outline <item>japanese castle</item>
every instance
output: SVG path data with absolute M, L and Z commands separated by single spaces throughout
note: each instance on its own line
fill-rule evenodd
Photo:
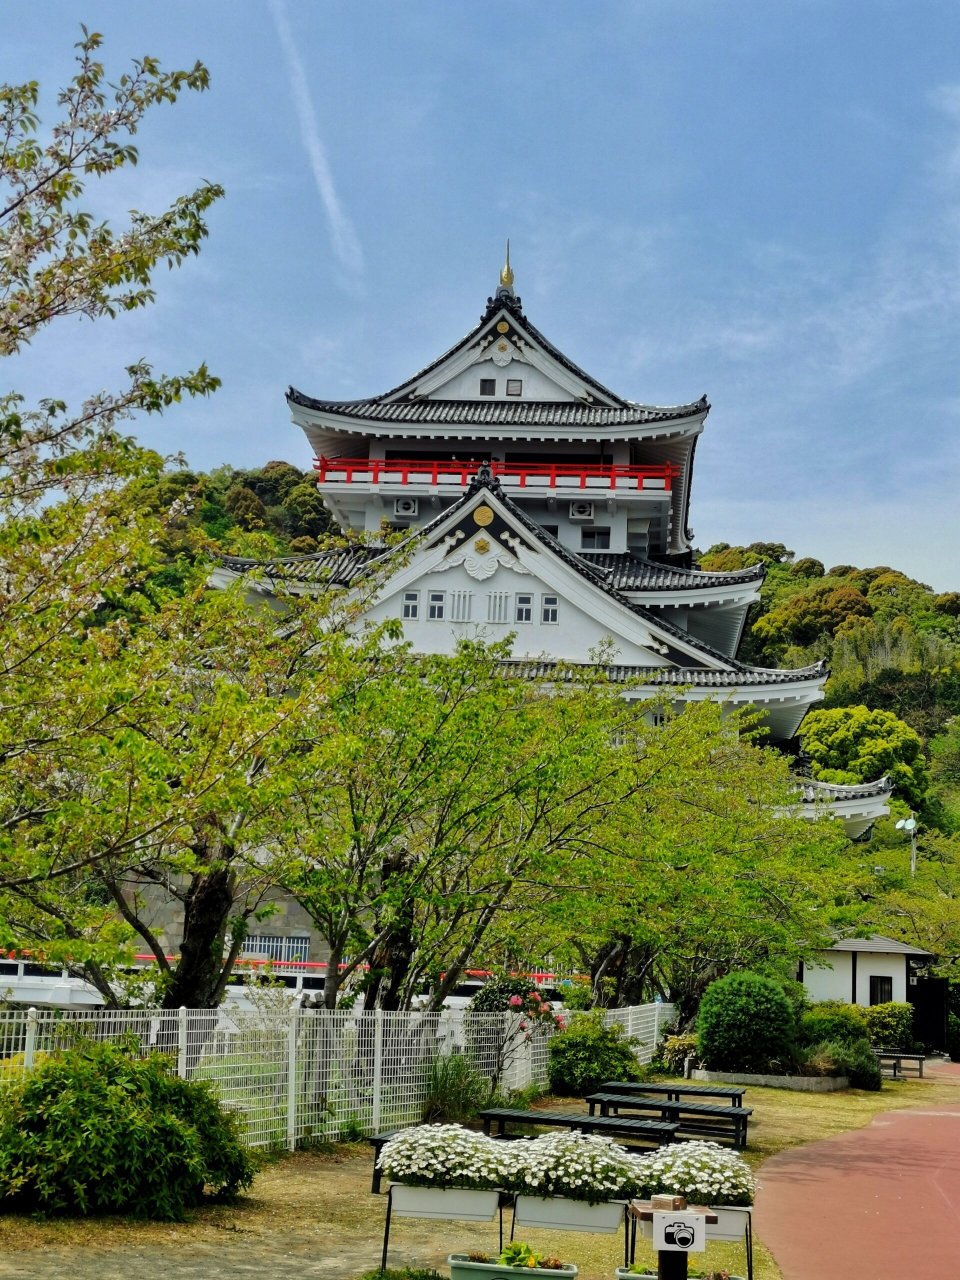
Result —
M 365 534 L 353 548 L 262 563 L 228 557 L 216 576 L 222 581 L 243 574 L 256 591 L 309 591 L 356 582 L 392 553 L 369 543 L 387 526 L 411 534 L 403 564 L 385 579 L 367 615 L 372 619 L 399 618 L 412 645 L 423 652 L 449 652 L 461 636 L 514 637 L 513 672 L 548 677 L 560 663 L 564 680 L 603 653 L 611 678 L 625 682 L 625 697 L 645 698 L 674 690 L 676 703 L 718 697 L 734 706 L 752 705 L 761 713 L 772 743 L 794 740 L 807 709 L 822 698 L 827 673 L 823 664 L 792 670 L 757 668 L 736 658 L 749 607 L 759 596 L 764 566 L 721 574 L 694 568 L 689 512 L 695 449 L 710 409 L 706 397 L 678 406 L 654 406 L 623 399 L 576 365 L 529 322 L 515 291 L 509 253 L 499 283 L 478 324 L 449 350 L 395 388 L 361 400 L 336 402 L 289 389 L 288 406 L 315 453 L 318 491 L 345 535 Z M 864 833 L 887 809 L 891 786 L 884 780 L 860 787 L 801 782 L 805 801 L 825 800 L 853 838 Z

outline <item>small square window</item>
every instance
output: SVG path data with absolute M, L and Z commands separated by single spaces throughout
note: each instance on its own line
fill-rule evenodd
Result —
M 558 596 L 554 595 L 544 595 L 542 598 L 542 622 L 546 624 L 556 624 L 558 621 Z
M 514 396 L 518 397 L 522 395 L 522 379 L 507 379 L 506 384 L 506 392 L 507 396 Z
M 428 616 L 429 620 L 442 620 L 444 616 L 445 592 L 430 592 L 428 600 Z
M 496 380 L 491 378 L 480 378 L 480 396 L 494 396 L 496 393 Z
M 581 545 L 583 550 L 605 550 L 610 548 L 610 527 L 595 527 L 590 529 L 581 529 Z
M 409 620 L 417 619 L 419 615 L 419 591 L 408 591 L 403 594 L 402 609 L 402 619 Z
M 528 623 L 532 622 L 533 598 L 532 594 L 518 594 L 516 598 L 516 604 L 515 621 L 519 623 Z

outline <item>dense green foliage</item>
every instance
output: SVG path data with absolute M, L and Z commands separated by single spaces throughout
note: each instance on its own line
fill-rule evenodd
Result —
M 794 1055 L 796 1030 L 794 1011 L 782 988 L 771 979 L 749 972 L 731 974 L 711 984 L 703 996 L 697 1019 L 698 1053 L 707 1069 L 758 1072 L 787 1069 Z
M 863 1011 L 871 1045 L 875 1048 L 899 1049 L 905 1052 L 913 1050 L 915 1046 L 915 1040 L 913 1032 L 913 1007 L 910 1003 L 896 1002 L 887 1002 L 867 1007 Z
M 857 1005 L 846 1004 L 836 1001 L 824 1001 L 803 1012 L 800 1019 L 799 1030 L 801 1043 L 807 1047 L 826 1042 L 849 1044 L 861 1041 L 869 1042 L 869 1034 L 863 1008 Z
M 437 1053 L 430 1062 L 427 1077 L 427 1085 L 421 1115 L 422 1122 L 467 1125 L 475 1119 L 479 1111 L 491 1103 L 492 1090 L 490 1078 L 477 1069 L 468 1057 L 460 1053 Z
M 633 1042 L 620 1024 L 605 1025 L 603 1012 L 599 1011 L 574 1014 L 566 1029 L 553 1036 L 549 1045 L 548 1075 L 551 1091 L 558 1094 L 580 1096 L 596 1090 L 602 1082 L 615 1080 L 636 1081 L 643 1078 L 635 1056 Z
M 867 1040 L 860 1038 L 855 1040 L 839 1039 L 821 1041 L 808 1048 L 804 1055 L 804 1073 L 810 1075 L 832 1075 L 847 1076 L 852 1087 L 876 1092 L 882 1088 L 881 1072 L 876 1056 Z
M 180 1221 L 188 1209 L 200 1204 L 206 1190 L 229 1196 L 252 1184 L 255 1166 L 240 1137 L 236 1118 L 222 1109 L 206 1083 L 179 1080 L 161 1054 L 138 1060 L 124 1045 L 91 1043 L 43 1060 L 20 1080 L 6 1085 L 0 1096 L 0 1198 L 11 1209 L 71 1214 L 113 1213 Z
M 519 975 L 498 975 L 489 979 L 470 1000 L 469 1009 L 475 1013 L 486 1013 L 505 1012 L 511 1009 L 511 999 L 515 997 L 520 1000 L 525 1007 L 532 992 L 536 990 L 535 984 L 529 979 Z
M 898 794 L 916 808 L 921 804 L 927 788 L 927 767 L 920 735 L 890 712 L 857 706 L 810 711 L 803 722 L 803 744 L 812 762 L 814 776 L 826 782 L 848 784 L 872 781 L 882 776 L 890 777 Z

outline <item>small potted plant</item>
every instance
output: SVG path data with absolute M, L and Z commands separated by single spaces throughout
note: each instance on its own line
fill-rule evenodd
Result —
M 457 1125 L 423 1125 L 404 1130 L 384 1145 L 377 1166 L 395 1184 L 391 1189 L 392 1212 L 395 1216 L 491 1222 L 497 1212 L 500 1188 L 504 1186 L 512 1168 L 511 1144 L 497 1141 Z
M 521 1269 L 526 1276 L 546 1276 L 551 1280 L 574 1280 L 578 1273 L 577 1266 L 535 1252 L 524 1242 L 512 1241 L 503 1250 L 497 1259 L 481 1253 L 451 1254 L 447 1260 L 451 1273 L 451 1280 L 497 1280 L 516 1280 L 516 1272 Z
M 624 1203 L 636 1193 L 639 1185 L 637 1159 L 609 1139 L 575 1132 L 554 1134 L 524 1142 L 511 1144 L 515 1148 L 513 1169 L 508 1173 L 507 1188 L 517 1192 L 515 1222 L 518 1226 L 543 1227 L 562 1230 L 616 1232 L 624 1216 Z

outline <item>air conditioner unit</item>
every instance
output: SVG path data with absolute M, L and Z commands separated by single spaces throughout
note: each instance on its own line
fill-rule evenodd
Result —
M 594 517 L 594 502 L 590 501 L 571 501 L 569 508 L 569 519 L 576 521 L 581 521 L 592 520 Z
M 394 500 L 394 516 L 397 518 L 410 518 L 418 516 L 419 506 L 419 500 L 414 497 L 401 497 Z

